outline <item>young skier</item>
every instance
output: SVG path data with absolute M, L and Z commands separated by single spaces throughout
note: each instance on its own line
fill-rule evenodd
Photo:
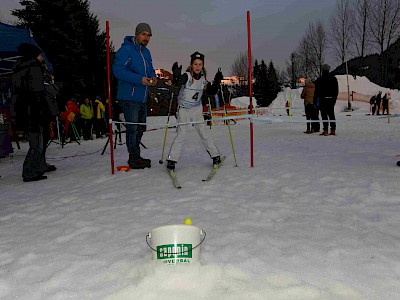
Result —
M 191 55 L 190 65 L 185 73 L 181 75 L 182 66 L 178 67 L 178 62 L 174 63 L 172 68 L 173 74 L 173 84 L 178 87 L 181 86 L 178 96 L 178 104 L 177 119 L 178 123 L 195 122 L 194 126 L 200 137 L 203 144 L 213 161 L 214 166 L 218 165 L 221 161 L 220 154 L 211 134 L 212 132 L 207 128 L 203 116 L 202 97 L 204 90 L 208 95 L 213 95 L 217 93 L 220 83 L 223 78 L 222 72 L 218 71 L 215 76 L 213 84 L 208 83 L 206 77 L 206 70 L 204 67 L 204 55 L 198 52 L 196 52 Z M 177 134 L 171 146 L 167 161 L 167 168 L 171 170 L 175 170 L 175 165 L 178 161 L 184 141 L 187 129 L 190 124 L 185 124 L 177 126 Z

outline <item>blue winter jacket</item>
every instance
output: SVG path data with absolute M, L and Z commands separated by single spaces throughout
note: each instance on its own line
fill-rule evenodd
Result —
M 152 62 L 150 51 L 145 47 L 138 44 L 134 43 L 134 36 L 126 36 L 120 49 L 116 52 L 113 67 L 113 74 L 118 80 L 118 89 L 116 98 L 119 100 L 128 100 L 143 103 L 147 103 L 148 89 L 150 87 L 142 85 L 142 77 L 156 77 Z

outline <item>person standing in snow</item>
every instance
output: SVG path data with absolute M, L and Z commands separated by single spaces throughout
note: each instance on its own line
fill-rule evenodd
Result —
M 92 138 L 92 132 L 91 134 L 92 129 L 93 115 L 93 108 L 90 102 L 89 98 L 85 98 L 84 103 L 81 104 L 80 108 L 80 112 L 82 128 L 82 132 L 84 140 L 88 140 Z
M 373 95 L 370 99 L 371 114 L 373 115 L 375 114 L 376 106 L 376 95 Z
M 207 82 L 206 75 L 206 70 L 204 67 L 204 55 L 198 52 L 196 52 L 191 55 L 190 65 L 185 73 L 181 75 L 182 66 L 178 67 L 178 62 L 174 63 L 172 68 L 173 74 L 173 84 L 176 86 L 181 86 L 178 95 L 178 106 L 177 117 L 178 123 L 194 122 L 194 126 L 201 139 L 203 144 L 213 161 L 214 166 L 221 162 L 220 153 L 216 145 L 212 136 L 212 132 L 207 128 L 203 118 L 202 97 L 204 90 L 210 95 L 216 95 L 223 76 L 219 69 L 215 76 L 213 84 Z M 171 146 L 167 160 L 167 168 L 171 170 L 175 170 L 175 164 L 178 162 L 185 137 L 189 124 L 178 125 L 177 134 Z
M 290 105 L 289 101 L 286 101 L 285 106 L 287 114 L 287 116 L 290 116 Z
M 104 138 L 105 132 L 106 131 L 105 126 L 105 107 L 102 101 L 100 96 L 96 96 L 96 98 L 94 104 L 94 108 L 93 108 L 95 128 L 96 134 L 96 138 Z
M 388 112 L 388 101 L 389 103 L 388 99 L 389 101 L 388 95 L 386 92 L 382 99 L 382 115 L 386 114 L 385 113 L 385 110 L 387 114 Z
M 322 131 L 321 136 L 336 135 L 336 129 L 335 114 L 334 109 L 338 95 L 339 90 L 337 78 L 330 72 L 330 66 L 325 63 L 322 67 L 322 74 L 315 82 L 314 104 L 319 98 L 319 106 L 321 113 L 321 117 L 323 121 L 323 133 Z M 329 125 L 331 130 L 329 134 L 328 129 Z
M 12 85 L 13 83 L 12 117 L 18 128 L 27 132 L 27 139 L 29 142 L 29 148 L 23 164 L 22 176 L 24 182 L 28 182 L 42 180 L 48 178 L 43 174 L 46 172 L 55 171 L 55 166 L 49 169 L 45 159 L 44 128 L 47 124 L 50 109 L 46 100 L 45 81 L 45 77 L 43 69 L 43 64 L 44 58 L 41 50 L 37 46 L 26 43 L 21 43 L 18 48 L 18 52 L 22 58 L 13 66 Z
M 311 120 L 315 119 L 313 117 L 315 113 L 314 111 L 316 108 L 314 107 L 313 100 L 315 89 L 315 85 L 311 80 L 310 78 L 306 78 L 305 83 L 303 90 L 301 94 L 301 98 L 304 99 L 304 103 L 306 118 L 307 120 Z M 317 123 L 315 123 L 307 122 L 307 128 L 305 132 L 303 133 L 310 134 L 319 131 L 319 127 L 317 131 L 316 128 Z
M 380 110 L 382 97 L 382 93 L 383 92 L 379 91 L 376 97 L 376 109 L 377 115 L 380 115 Z
M 65 122 L 64 125 L 64 137 L 65 139 L 69 137 L 71 142 L 79 138 L 79 136 L 76 136 L 76 132 L 72 129 L 72 134 L 70 131 L 70 127 L 71 125 L 74 129 L 76 118 L 80 115 L 80 111 L 77 104 L 77 100 L 75 98 L 71 98 L 71 100 L 67 101 L 66 105 L 66 109 L 65 111 L 61 113 L 61 120 Z
M 126 143 L 129 154 L 128 165 L 134 169 L 142 169 L 151 167 L 151 160 L 142 158 L 140 150 L 141 141 L 143 134 L 146 130 L 147 106 L 148 92 L 149 86 L 156 86 L 157 82 L 155 71 L 153 67 L 151 54 L 147 46 L 153 33 L 148 23 L 139 23 L 136 28 L 135 32 L 135 36 L 126 36 L 120 49 L 116 52 L 113 67 L 113 74 L 118 80 L 118 88 L 116 98 L 121 105 L 123 110 L 126 123 Z

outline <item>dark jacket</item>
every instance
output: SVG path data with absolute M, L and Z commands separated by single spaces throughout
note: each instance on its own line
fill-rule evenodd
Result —
M 47 106 L 49 110 L 47 114 L 47 117 L 52 118 L 59 115 L 61 112 L 58 106 L 58 102 L 57 100 L 59 92 L 59 87 L 53 81 L 53 80 L 50 75 L 45 73 L 45 77 L 44 75 L 45 81 L 44 83 L 45 87 L 45 98 L 47 102 Z
M 322 76 L 318 78 L 315 82 L 314 103 L 315 104 L 318 98 L 321 104 L 324 99 L 333 99 L 333 101 L 336 101 L 338 96 L 339 89 L 338 84 L 338 82 L 335 76 L 331 73 L 327 72 L 323 72 Z
M 153 67 L 150 51 L 145 47 L 135 43 L 133 36 L 126 36 L 120 49 L 116 52 L 113 67 L 113 74 L 118 80 L 118 87 L 116 99 L 121 100 L 126 100 L 143 103 L 147 103 L 148 89 L 150 87 L 142 85 L 142 77 L 156 77 L 155 71 Z
M 34 58 L 24 58 L 15 64 L 13 68 L 12 82 L 13 86 L 12 93 L 11 116 L 12 121 L 17 129 L 33 132 L 38 132 L 40 126 L 44 126 L 44 120 L 48 120 L 45 117 L 49 110 L 45 97 L 44 75 L 41 62 Z

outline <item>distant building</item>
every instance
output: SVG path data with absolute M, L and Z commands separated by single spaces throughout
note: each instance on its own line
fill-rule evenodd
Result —
M 156 76 L 161 79 L 168 79 L 166 80 L 172 79 L 172 73 L 169 72 L 161 68 L 159 68 L 155 70 Z
M 225 76 L 221 82 L 221 83 L 225 85 L 235 85 L 246 84 L 247 82 L 242 80 L 241 82 L 240 79 L 238 76 Z

